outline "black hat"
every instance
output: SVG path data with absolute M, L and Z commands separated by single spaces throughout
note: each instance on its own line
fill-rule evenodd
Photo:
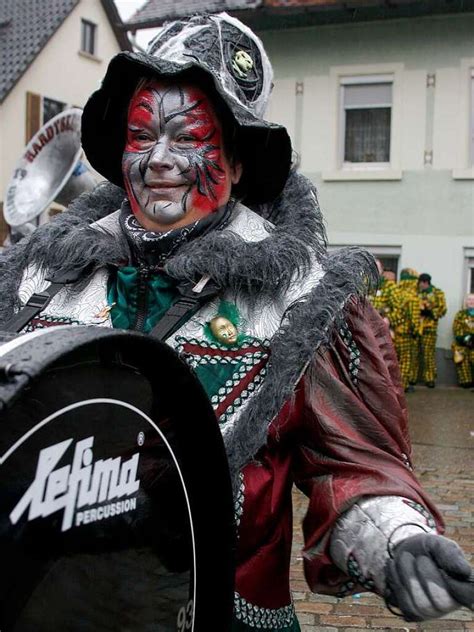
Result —
M 428 282 L 430 285 L 431 283 L 431 276 L 427 273 L 423 273 L 419 275 L 418 280 L 420 282 Z
M 242 187 L 245 192 L 244 199 L 251 204 L 273 200 L 283 190 L 291 165 L 291 142 L 285 127 L 262 119 L 271 90 L 273 74 L 270 62 L 260 41 L 248 27 L 225 13 L 213 15 L 203 15 L 167 23 L 152 41 L 146 53 L 123 52 L 112 58 L 100 89 L 91 96 L 84 109 L 82 120 L 82 144 L 89 162 L 96 170 L 113 183 L 123 187 L 121 164 L 126 135 L 126 119 L 129 102 L 141 77 L 179 78 L 209 84 L 223 103 L 236 125 L 237 156 L 243 165 Z

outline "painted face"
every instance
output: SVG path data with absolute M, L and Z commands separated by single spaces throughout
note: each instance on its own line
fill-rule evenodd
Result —
M 147 229 L 161 231 L 186 225 L 215 211 L 229 200 L 232 184 L 238 182 L 241 172 L 241 165 L 232 165 L 224 151 L 221 124 L 208 97 L 199 87 L 187 84 L 178 85 L 159 81 L 149 81 L 144 88 L 137 91 L 131 101 L 128 113 L 126 144 L 122 161 L 122 169 L 125 185 L 132 209 L 139 222 Z
M 214 318 L 210 321 L 210 327 L 212 332 L 218 341 L 224 344 L 236 344 L 238 337 L 238 333 L 236 327 L 230 321 L 223 317 L 218 316 Z

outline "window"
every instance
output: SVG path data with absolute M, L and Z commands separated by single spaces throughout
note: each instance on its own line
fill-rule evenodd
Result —
M 68 107 L 65 103 L 27 91 L 26 96 L 27 103 L 26 112 L 26 129 L 25 140 L 26 144 L 46 122 Z
M 394 273 L 396 280 L 398 277 L 398 272 L 399 256 L 377 256 L 381 263 L 383 267 L 384 271 L 390 272 Z
M 474 293 L 474 258 L 469 258 L 467 261 L 467 273 L 468 271 L 467 280 L 467 293 Z
M 43 96 L 42 103 L 42 123 L 43 125 L 49 120 L 64 110 L 66 106 L 66 104 L 62 102 L 44 97 Z
M 341 77 L 341 144 L 340 161 L 344 168 L 370 166 L 370 168 L 378 167 L 388 167 L 390 163 L 392 112 L 392 96 L 393 80 L 391 75 L 380 75 L 363 77 Z
M 81 22 L 81 51 L 91 55 L 96 55 L 96 39 L 97 25 L 89 21 L 82 19 Z

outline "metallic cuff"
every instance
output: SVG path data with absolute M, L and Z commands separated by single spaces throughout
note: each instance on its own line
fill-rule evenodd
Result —
M 406 538 L 420 533 L 420 529 L 426 532 L 436 532 L 435 521 L 425 507 L 418 503 L 398 496 L 377 496 L 364 498 L 356 503 L 338 519 L 332 531 L 330 545 L 330 554 L 336 566 L 348 574 L 352 580 L 367 590 L 376 592 L 382 595 L 385 593 L 385 566 L 393 547 Z

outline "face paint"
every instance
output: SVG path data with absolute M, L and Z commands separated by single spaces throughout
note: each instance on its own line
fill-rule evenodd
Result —
M 188 224 L 216 210 L 228 201 L 232 184 L 238 181 L 240 174 L 240 165 L 234 168 L 226 157 L 223 146 L 221 124 L 206 94 L 197 86 L 170 84 L 152 80 L 134 94 L 129 107 L 127 126 L 127 140 L 122 161 L 122 168 L 125 185 L 133 212 L 144 227 L 153 230 L 167 230 Z

